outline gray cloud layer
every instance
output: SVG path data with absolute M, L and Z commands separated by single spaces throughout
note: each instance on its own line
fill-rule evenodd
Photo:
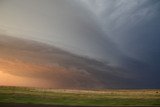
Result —
M 159 42 L 160 26 L 159 18 L 160 16 L 159 9 L 160 11 L 160 1 L 158 0 L 84 0 L 84 3 L 88 5 L 91 11 L 93 11 L 101 23 L 104 29 L 110 38 L 116 42 L 122 50 L 130 56 L 132 56 L 136 58 L 140 58 L 144 60 L 147 58 L 148 60 L 148 55 L 145 54 L 148 53 L 155 51 L 159 48 L 158 43 Z
M 160 67 L 160 56 L 159 58 L 160 52 L 160 19 L 160 1 L 158 0 L 83 0 L 82 2 L 96 15 L 104 30 L 112 40 L 113 41 L 119 46 L 120 50 L 124 52 L 127 55 L 136 59 L 138 59 L 148 64 L 148 68 L 150 65 L 150 70 L 147 68 L 144 72 L 144 73 L 148 73 L 154 77 L 153 75 L 159 75 L 160 75 L 160 71 L 159 73 Z M 158 76 L 157 77 L 157 81 L 158 80 Z
M 160 50 L 159 44 L 160 38 L 160 24 L 159 20 L 160 16 L 159 12 L 160 8 L 160 0 L 64 0 L 66 1 L 57 0 L 0 0 L 0 24 L 1 32 L 9 35 L 13 35 L 25 38 L 39 41 L 54 45 L 61 48 L 76 54 L 88 56 L 99 60 L 104 61 L 113 66 L 119 66 L 123 67 L 129 71 L 141 76 L 144 80 L 144 82 L 152 81 L 152 87 L 158 87 L 157 84 L 160 80 L 158 76 L 160 68 L 159 69 L 160 57 L 159 58 Z
M 114 62 L 118 62 L 113 60 L 118 60 L 119 53 L 117 56 L 118 51 L 120 54 L 120 52 L 113 42 L 112 44 L 112 42 L 105 35 L 105 39 L 104 37 L 105 33 L 102 31 L 101 27 L 94 16 L 87 8 L 84 8 L 76 2 L 67 0 L 66 1 L 52 0 L 45 1 L 43 0 L 33 0 L 35 1 L 29 0 L 22 0 L 6 1 L 1 0 L 2 3 L 0 8 L 1 8 L 1 22 L 2 29 L 5 29 L 5 31 L 12 34 L 12 36 L 15 32 L 16 37 L 19 34 L 20 37 L 37 40 L 55 45 L 62 48 L 74 52 L 72 53 L 80 54 L 88 56 L 107 61 Z M 115 54 L 114 56 L 112 55 Z
M 34 81 L 28 84 L 30 86 L 38 86 L 36 87 L 42 86 L 46 88 L 75 88 L 79 89 L 90 88 L 134 88 L 138 86 L 138 88 L 146 86 L 145 85 L 145 84 L 141 82 L 137 77 L 136 79 L 136 75 L 132 75 L 128 72 L 121 68 L 115 67 L 113 67 L 102 62 L 91 59 L 85 57 L 81 57 L 70 53 L 59 49 L 52 46 L 37 42 L 33 41 L 25 40 L 1 35 L 0 38 L 0 51 L 1 49 L 0 58 L 0 71 L 15 76 L 26 78 L 26 80 L 34 79 L 38 79 L 42 81 L 44 80 L 47 82 L 46 85 L 41 83 L 35 84 L 34 85 Z M 12 79 L 8 78 L 8 79 L 12 81 Z

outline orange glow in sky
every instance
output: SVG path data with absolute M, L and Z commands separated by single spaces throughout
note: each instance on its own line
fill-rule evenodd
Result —
M 2 71 L 0 71 L 0 85 L 3 86 L 23 86 L 38 87 L 43 87 L 49 85 L 47 82 L 47 81 L 35 78 L 20 77 L 18 76 L 13 75 L 6 73 L 5 73 Z

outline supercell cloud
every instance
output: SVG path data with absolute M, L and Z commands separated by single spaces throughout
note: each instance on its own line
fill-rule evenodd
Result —
M 0 34 L 1 46 L 0 44 L 1 52 L 1 72 L 3 70 L 10 74 L 27 77 L 32 74 L 32 76 L 28 78 L 40 78 L 51 82 L 51 84 L 46 85 L 51 87 L 53 82 L 57 81 L 57 87 L 63 88 L 63 85 L 65 88 L 84 87 L 96 87 L 92 83 L 99 84 L 98 87 L 115 88 L 160 88 L 159 84 L 160 80 L 158 76 L 160 68 L 160 50 L 160 20 L 160 1 L 158 0 L 83 0 L 67 0 L 63 1 L 59 0 L 0 0 Z M 15 65 L 24 66 L 27 62 L 27 66 L 31 67 L 27 73 L 25 69 L 17 68 L 12 65 L 7 67 L 13 67 L 14 71 L 7 70 L 6 63 L 15 63 Z M 28 45 L 24 44 L 24 47 L 19 47 L 15 44 L 23 45 L 24 38 L 27 42 L 36 41 L 35 44 Z M 66 73 L 66 69 L 69 69 L 66 75 L 63 80 L 58 78 L 54 75 L 62 75 Z M 71 77 L 77 81 L 75 86 L 71 87 L 72 81 Z M 59 73 L 53 73 L 51 69 L 56 68 Z M 42 61 L 46 64 L 41 68 L 36 61 L 42 65 Z M 59 57 L 53 50 L 58 48 Z M 38 53 L 33 50 L 38 47 L 43 48 L 36 50 L 40 52 Z M 63 81 L 68 81 L 68 85 L 61 84 Z M 88 79 L 88 82 L 84 86 L 83 81 Z M 13 55 L 19 53 L 21 57 Z M 46 76 L 40 75 L 46 72 Z M 82 76 L 81 70 L 85 72 Z M 80 79 L 76 80 L 77 75 Z M 59 49 L 65 50 L 59 52 Z M 55 57 L 60 58 L 55 60 L 54 61 Z M 53 77 L 47 77 L 53 74 Z M 76 64 L 72 63 L 77 60 Z M 133 83 L 133 86 L 128 85 Z M 15 42 L 16 37 L 17 38 L 16 44 Z M 66 62 L 69 60 L 68 65 Z M 42 46 L 44 42 L 45 46 Z M 7 54 L 13 52 L 13 54 Z M 38 56 L 32 59 L 36 55 Z M 89 64 L 93 61 L 93 64 Z M 4 55 L 5 53 L 8 57 Z

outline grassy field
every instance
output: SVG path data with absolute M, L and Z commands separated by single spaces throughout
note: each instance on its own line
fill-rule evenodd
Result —
M 48 89 L 33 88 L 15 87 L 0 87 L 0 103 L 16 103 L 35 104 L 44 104 L 63 105 L 81 105 L 90 106 L 94 105 L 99 106 L 114 105 L 160 105 L 160 90 L 89 90 L 91 91 L 85 90 L 74 90 Z

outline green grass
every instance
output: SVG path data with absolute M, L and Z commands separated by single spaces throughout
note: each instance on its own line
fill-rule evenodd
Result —
M 113 106 L 120 105 L 160 105 L 160 90 L 96 90 L 98 91 L 93 90 L 87 91 L 89 90 L 68 90 L 48 89 L 32 88 L 16 87 L 0 87 L 0 103 L 16 103 L 35 104 L 44 104 L 63 105 L 81 105 L 81 106 L 85 105 L 86 106 L 90 106 L 94 105 L 98 106 L 115 105 Z

